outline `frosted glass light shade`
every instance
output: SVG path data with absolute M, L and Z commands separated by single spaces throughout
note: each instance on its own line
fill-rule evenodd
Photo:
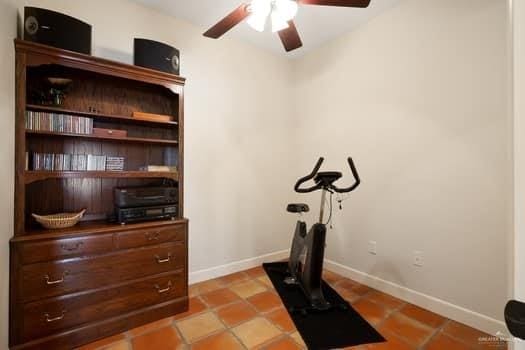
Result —
M 248 24 L 254 29 L 260 32 L 264 31 L 267 19 L 270 14 L 272 10 L 272 0 L 252 0 L 249 7 L 251 13 L 247 21 Z
M 271 15 L 272 31 L 275 32 L 288 28 L 288 21 L 292 20 L 297 15 L 298 7 L 296 0 L 252 0 L 249 6 L 250 14 L 246 22 L 254 29 L 260 32 L 264 31 L 269 16 Z
M 298 6 L 296 1 L 292 0 L 275 0 L 273 12 L 281 18 L 281 20 L 287 22 L 293 19 L 297 14 L 298 10 Z

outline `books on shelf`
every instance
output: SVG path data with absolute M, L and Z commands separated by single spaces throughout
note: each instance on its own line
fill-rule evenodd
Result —
M 115 157 L 110 156 L 106 157 L 106 170 L 109 171 L 123 171 L 124 169 L 124 157 Z
M 46 170 L 51 171 L 56 170 L 69 171 L 73 170 L 72 168 L 71 155 L 61 154 L 34 153 L 33 153 L 32 155 L 32 170 Z
M 64 114 L 32 111 L 26 111 L 25 127 L 29 130 L 58 132 L 82 134 L 93 134 L 93 119 L 91 118 L 77 116 Z
M 87 160 L 85 155 L 72 155 L 72 159 L 71 170 L 74 171 L 82 171 L 87 169 Z
M 177 170 L 176 167 L 172 166 L 158 165 L 148 165 L 140 168 L 141 171 L 152 172 L 174 172 Z
M 120 171 L 124 171 L 124 157 L 112 157 L 95 155 L 63 154 L 33 153 L 30 155 L 26 152 L 26 170 L 29 170 L 29 164 L 31 164 L 31 170 L 38 171 Z
M 106 170 L 106 156 L 87 155 L 87 170 L 90 171 L 102 171 Z

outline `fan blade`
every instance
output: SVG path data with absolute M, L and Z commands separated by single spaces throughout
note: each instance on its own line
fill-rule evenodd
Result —
M 348 7 L 352 7 L 365 8 L 369 6 L 371 0 L 298 0 L 298 3 L 306 5 L 312 5 L 331 6 Z
M 303 45 L 298 32 L 294 23 L 293 20 L 288 22 L 289 27 L 278 32 L 278 34 L 287 52 L 294 50 L 301 47 Z
M 220 37 L 246 18 L 249 14 L 246 4 L 242 4 L 237 8 L 216 24 L 203 34 L 206 37 L 212 38 L 216 39 Z

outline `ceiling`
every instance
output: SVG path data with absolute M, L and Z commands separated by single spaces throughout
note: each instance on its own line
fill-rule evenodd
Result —
M 290 58 L 299 57 L 311 50 L 336 37 L 348 32 L 365 23 L 380 13 L 392 7 L 403 0 L 372 0 L 370 6 L 366 9 L 334 7 L 301 5 L 295 21 L 303 42 L 303 47 L 290 53 L 286 53 L 277 35 L 273 33 L 268 29 L 263 33 L 256 32 L 244 22 L 238 25 L 225 35 L 241 39 L 259 47 Z M 189 22 L 201 27 L 202 33 L 242 3 L 249 0 L 132 0 Z

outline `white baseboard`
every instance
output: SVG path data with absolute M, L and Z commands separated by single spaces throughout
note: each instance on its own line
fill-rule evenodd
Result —
M 507 329 L 504 322 L 481 314 L 476 312 L 431 296 L 418 292 L 397 284 L 348 267 L 330 260 L 325 260 L 325 267 L 329 270 L 368 286 L 394 296 L 398 298 L 446 317 L 492 335 L 501 334 L 507 334 Z
M 252 258 L 242 260 L 230 263 L 207 269 L 200 270 L 189 273 L 189 284 L 191 284 L 219 277 L 258 266 L 260 266 L 262 263 L 275 261 L 284 259 L 289 256 L 289 249 L 267 254 Z

